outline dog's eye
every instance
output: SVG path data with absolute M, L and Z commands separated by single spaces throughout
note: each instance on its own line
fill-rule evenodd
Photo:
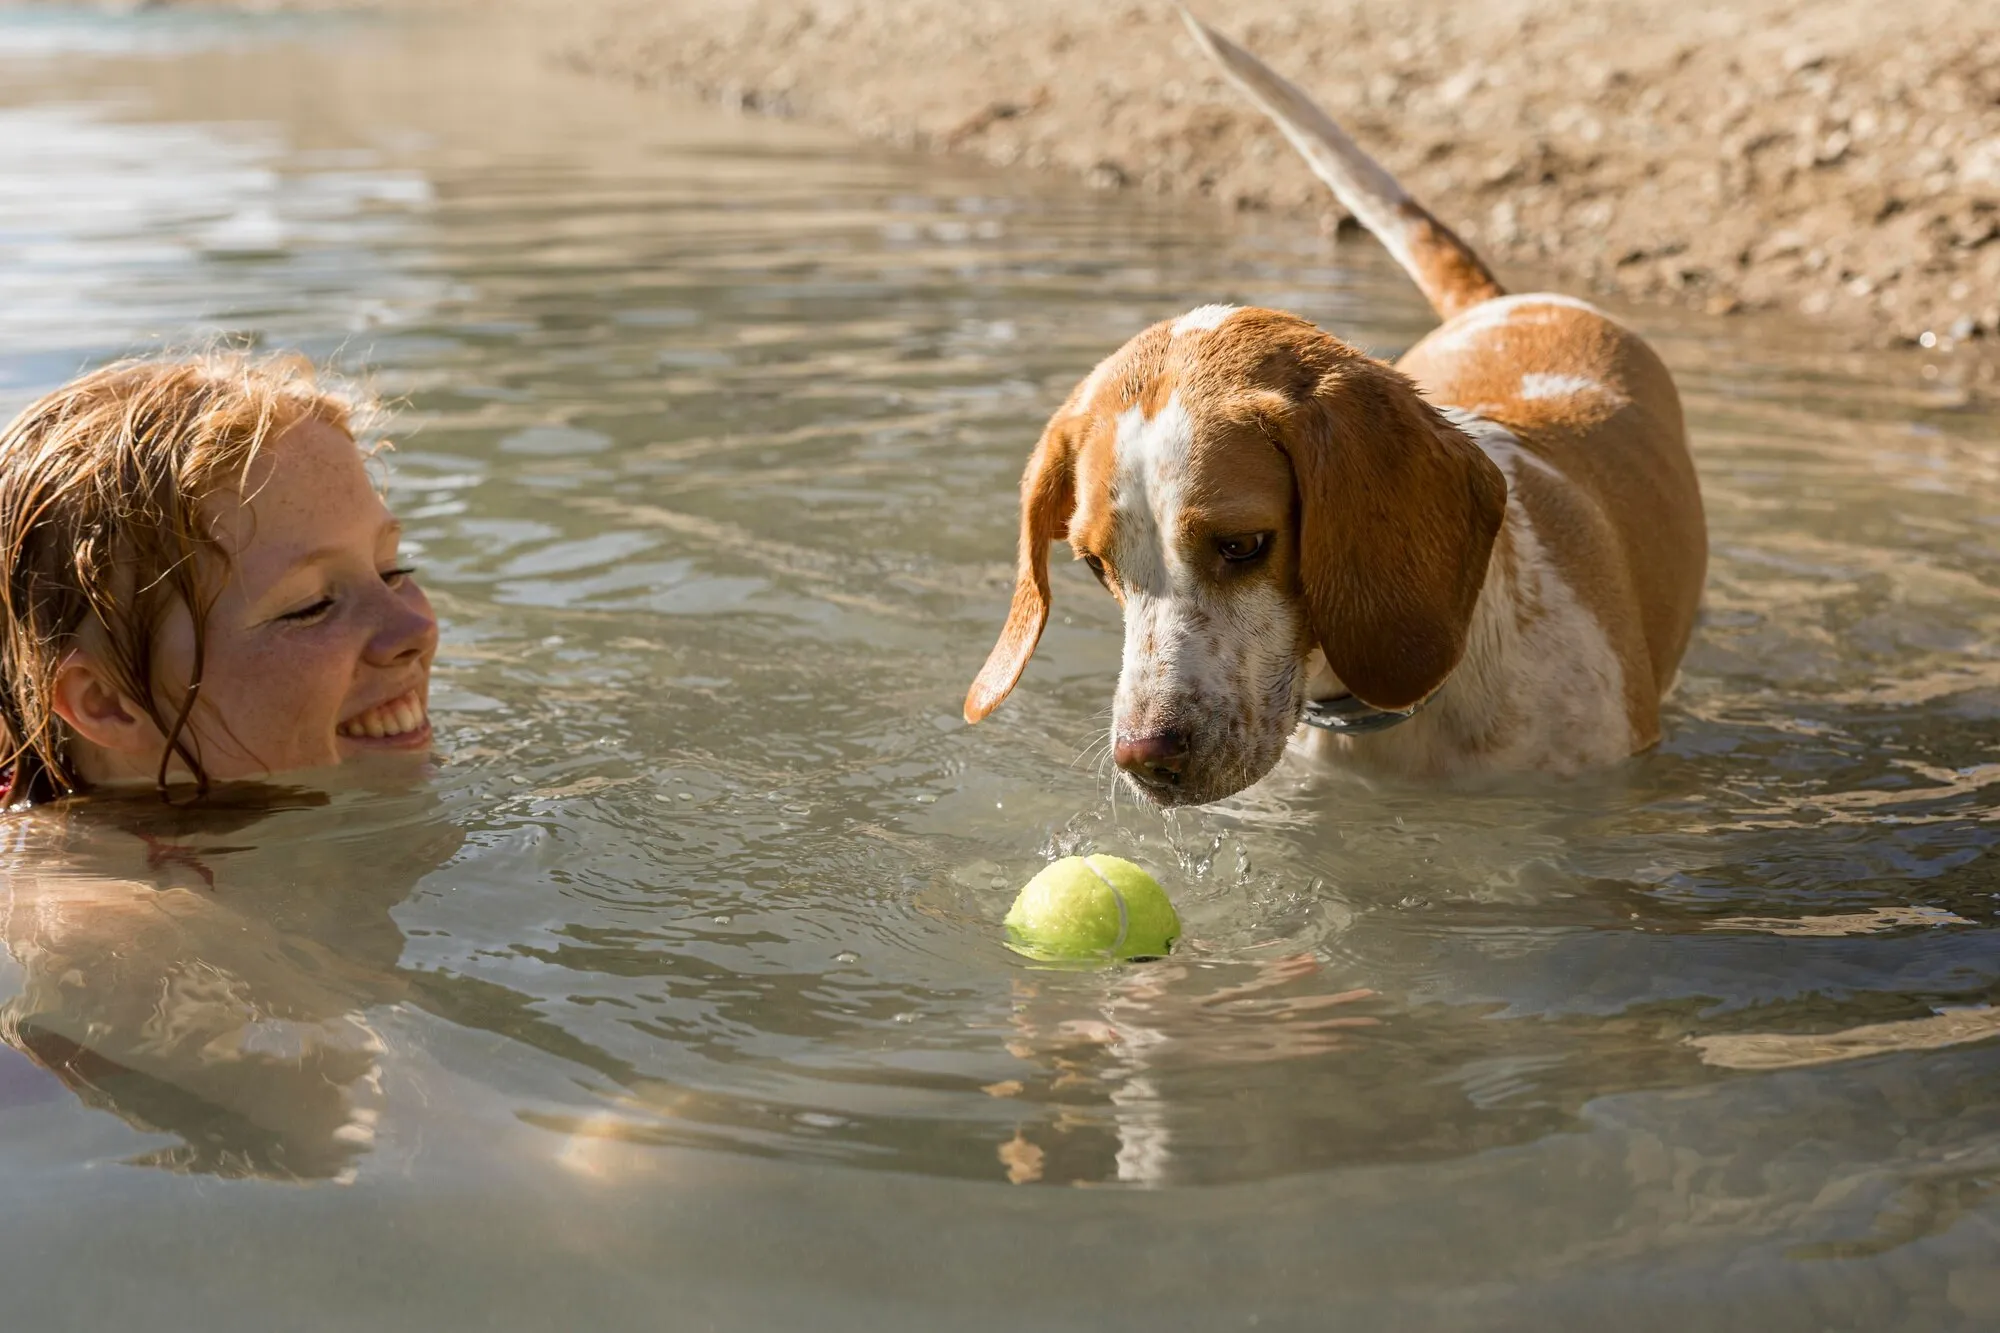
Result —
M 1234 563 L 1243 563 L 1254 559 L 1263 553 L 1267 546 L 1270 533 L 1252 533 L 1225 537 L 1217 539 L 1217 550 L 1224 560 Z
M 1085 554 L 1081 558 L 1102 586 L 1109 587 L 1104 563 L 1101 558 L 1093 554 Z

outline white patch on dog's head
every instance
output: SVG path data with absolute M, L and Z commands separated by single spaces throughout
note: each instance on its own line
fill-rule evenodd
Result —
M 1112 725 L 1116 737 L 1130 739 L 1170 730 L 1184 735 L 1189 753 L 1179 784 L 1167 790 L 1134 781 L 1146 797 L 1166 805 L 1216 800 L 1253 782 L 1275 764 L 1297 722 L 1301 702 L 1303 611 L 1290 598 L 1264 581 L 1218 584 L 1214 570 L 1189 563 L 1207 553 L 1189 550 L 1191 535 L 1179 531 L 1195 438 L 1194 424 L 1178 392 L 1150 419 L 1136 405 L 1118 416 L 1111 500 L 1115 537 L 1110 555 L 1124 601 L 1125 636 Z
M 1117 417 L 1111 500 L 1118 540 L 1113 560 L 1128 593 L 1163 595 L 1169 587 L 1172 547 L 1176 534 L 1170 528 L 1182 510 L 1183 490 L 1193 444 L 1193 424 L 1178 391 L 1149 419 L 1140 405 L 1131 406 Z
M 1231 304 L 1207 304 L 1195 308 L 1175 320 L 1170 328 L 1170 335 L 1177 337 L 1192 332 L 1210 331 L 1218 327 L 1241 307 Z

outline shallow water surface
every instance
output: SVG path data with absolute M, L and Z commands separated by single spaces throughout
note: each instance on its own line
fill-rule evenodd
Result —
M 1021 689 L 989 724 L 965 728 L 958 705 L 1005 612 L 1019 470 L 1043 417 L 1096 358 L 1149 321 L 1216 298 L 1288 306 L 1386 355 L 1428 327 L 1417 297 L 1374 248 L 880 154 L 798 129 L 588 85 L 491 40 L 354 25 L 0 12 L 0 411 L 115 353 L 222 334 L 334 357 L 398 403 L 386 476 L 447 629 L 434 700 L 442 763 L 427 783 L 292 794 L 271 809 L 80 814 L 58 832 L 70 871 L 23 853 L 9 878 L 0 1095 L 0 1267 L 22 1326 L 385 1327 L 1152 1327 L 1966 1329 L 2000 1326 L 2000 957 L 2000 432 L 1916 364 L 1845 358 L 1781 328 L 1634 314 L 1682 379 L 1713 527 L 1708 607 L 1658 752 L 1590 780 L 1448 791 L 1385 789 L 1291 765 L 1228 805 L 1162 818 L 1115 791 L 1099 755 L 1119 648 L 1115 607 L 1073 567 L 1057 571 L 1057 617 Z M 1054 853 L 1116 850 L 1159 871 L 1189 928 L 1171 961 L 1116 970 L 1041 970 L 1001 947 L 1010 892 Z

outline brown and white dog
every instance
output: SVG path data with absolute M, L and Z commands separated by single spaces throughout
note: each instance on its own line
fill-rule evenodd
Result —
M 967 721 L 980 721 L 1002 702 L 1026 668 L 1049 614 L 1048 545 L 1063 537 L 1124 608 L 1125 640 L 1112 731 L 1116 761 L 1141 793 L 1163 806 L 1217 801 L 1260 779 L 1293 739 L 1368 772 L 1429 779 L 1513 770 L 1569 773 L 1618 760 L 1658 742 L 1661 710 L 1695 620 L 1706 566 L 1705 522 L 1675 385 L 1643 341 L 1584 302 L 1561 295 L 1507 295 L 1471 250 L 1416 202 L 1295 86 L 1190 17 L 1196 40 L 1279 126 L 1341 201 L 1409 271 L 1444 321 L 1391 368 L 1293 316 L 1270 310 L 1207 305 L 1142 332 L 1091 371 L 1051 419 L 1024 473 L 1017 583 L 1007 624 L 964 704 Z

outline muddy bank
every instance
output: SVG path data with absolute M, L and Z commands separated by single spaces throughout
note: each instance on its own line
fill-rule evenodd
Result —
M 1387 9 L 1351 1 L 1214 0 L 1203 12 L 1315 94 L 1407 183 L 1506 272 L 1713 311 L 1782 310 L 1834 325 L 1860 345 L 1922 345 L 1944 361 L 1990 361 L 2000 341 L 2000 7 L 1983 0 L 1791 4 L 1757 0 L 1693 9 L 1622 0 L 1413 0 Z M 1275 133 L 1199 60 L 1169 3 L 1087 6 L 1047 0 L 677 0 L 613 3 L 594 12 L 571 56 L 581 68 L 643 83 L 675 85 L 750 110 L 827 122 L 875 139 L 1067 174 L 1089 188 L 1204 196 L 1235 210 L 1276 210 L 1339 225 L 1335 206 Z

